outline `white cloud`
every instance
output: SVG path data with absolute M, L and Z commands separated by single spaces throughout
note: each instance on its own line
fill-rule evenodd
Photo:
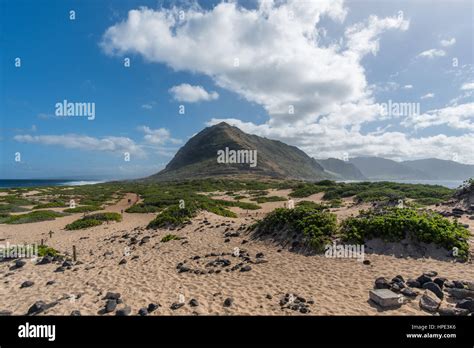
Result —
M 416 129 L 421 129 L 429 127 L 444 125 L 456 129 L 460 129 L 474 131 L 474 103 L 463 104 L 454 106 L 450 106 L 440 109 L 431 110 L 421 115 L 413 115 L 405 119 L 402 123 L 402 125 L 415 128 Z
M 139 126 L 137 129 L 145 134 L 144 137 L 145 142 L 152 145 L 163 145 L 167 143 L 180 144 L 182 141 L 178 139 L 172 138 L 170 133 L 168 129 L 162 128 L 156 129 L 152 129 L 147 126 Z
M 428 93 L 424 95 L 419 98 L 422 99 L 434 98 L 435 94 L 434 96 L 434 93 Z
M 70 149 L 75 149 L 91 151 L 100 151 L 121 154 L 128 152 L 139 157 L 145 157 L 145 153 L 140 145 L 137 145 L 132 139 L 125 137 L 105 136 L 107 137 L 98 138 L 82 135 L 70 134 L 65 135 L 41 135 L 37 136 L 25 135 L 18 135 L 14 137 L 14 140 L 25 143 L 31 143 L 54 146 L 61 146 Z
M 413 87 L 413 85 L 409 84 L 407 85 L 406 85 L 402 88 L 407 89 L 412 89 Z
M 472 83 L 465 83 L 461 86 L 461 90 L 474 90 L 474 82 L 470 82 Z
M 432 59 L 436 57 L 441 57 L 446 55 L 446 53 L 444 50 L 440 49 L 430 49 L 425 51 L 424 51 L 419 54 L 418 57 L 423 57 L 427 58 Z
M 454 45 L 456 43 L 456 39 L 454 37 L 450 39 L 444 39 L 440 41 L 441 46 L 446 47 L 448 47 Z
M 364 112 L 368 111 L 367 105 L 373 104 L 368 88 L 364 69 L 360 62 L 364 55 L 369 53 L 376 54 L 379 49 L 379 35 L 389 29 L 407 30 L 408 22 L 397 17 L 379 18 L 371 15 L 366 22 L 355 24 L 346 30 L 341 44 L 319 45 L 320 31 L 317 24 L 323 16 L 339 22 L 343 20 L 347 11 L 340 0 L 303 2 L 299 0 L 289 0 L 286 4 L 262 1 L 257 9 L 244 9 L 233 2 L 220 3 L 210 10 L 195 8 L 183 9 L 185 21 L 179 21 L 179 8 L 153 10 L 146 8 L 129 11 L 127 19 L 108 28 L 104 34 L 101 45 L 107 54 L 139 53 L 149 61 L 167 64 L 174 70 L 205 74 L 213 79 L 216 84 L 264 107 L 270 116 L 273 124 L 299 121 L 303 123 L 315 122 L 322 113 L 330 120 L 332 113 L 361 106 Z M 360 116 L 354 114 L 354 118 L 343 117 L 346 122 L 359 124 L 361 120 L 376 118 L 375 114 Z
M 184 83 L 173 87 L 168 90 L 173 95 L 174 99 L 181 102 L 185 102 L 192 103 L 202 101 L 209 101 L 218 99 L 219 96 L 217 92 L 208 92 L 201 86 L 195 86 L 188 84 Z

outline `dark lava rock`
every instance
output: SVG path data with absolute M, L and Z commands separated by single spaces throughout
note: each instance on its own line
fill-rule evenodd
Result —
M 116 311 L 115 315 L 118 316 L 128 316 L 131 312 L 131 307 L 129 306 L 127 306 L 123 308 Z
M 454 282 L 453 280 L 454 287 L 460 289 L 464 289 L 464 284 L 460 281 L 455 280 Z
M 223 304 L 224 307 L 228 307 L 232 306 L 233 302 L 233 299 L 231 298 L 226 298 Z
M 443 287 L 449 288 L 453 288 L 455 287 L 453 282 L 448 280 L 446 280 L 443 285 L 445 286 Z
M 184 303 L 174 303 L 169 307 L 173 310 L 176 310 L 182 307 L 183 305 L 184 307 Z
M 159 304 L 150 303 L 147 308 L 147 311 L 150 313 L 156 310 L 157 308 L 158 310 Z
M 118 300 L 121 296 L 121 294 L 119 293 L 109 292 L 108 291 L 103 299 L 110 300 Z
M 105 306 L 105 313 L 109 313 L 114 311 L 116 309 L 117 305 L 117 301 L 112 299 L 108 299 Z
M 122 265 L 127 263 L 127 260 L 126 259 L 122 259 L 119 263 L 119 265 Z
M 440 305 L 441 301 L 434 293 L 429 290 L 425 290 L 425 292 L 420 299 L 419 306 L 423 309 L 430 312 L 436 312 L 438 309 Z
M 34 282 L 30 281 L 26 281 L 22 283 L 20 287 L 21 288 L 25 288 L 30 287 L 34 285 Z
M 44 311 L 58 304 L 58 302 L 56 301 L 48 304 L 41 300 L 36 302 L 28 309 L 27 315 L 35 315 Z
M 444 297 L 443 291 L 441 289 L 436 283 L 432 282 L 428 282 L 423 284 L 423 289 L 427 289 L 433 291 L 431 292 L 435 293 L 438 298 L 442 300 Z
M 67 260 L 62 263 L 62 267 L 69 267 L 73 266 L 72 262 L 68 260 Z
M 25 264 L 26 266 L 26 261 L 19 259 L 15 261 L 14 268 L 18 268 L 16 269 L 23 267 Z
M 243 266 L 240 270 L 240 272 L 247 272 L 251 270 L 252 269 L 251 266 L 247 265 L 245 266 Z
M 55 281 L 53 280 L 51 280 L 47 282 L 46 285 L 47 286 L 55 284 Z
M 195 307 L 199 306 L 199 304 L 197 300 L 196 299 L 192 299 L 189 301 L 189 305 L 193 307 Z
M 432 281 L 435 283 L 442 289 L 447 279 L 445 278 L 439 277 L 437 278 L 436 278 Z
M 53 262 L 53 257 L 52 257 L 48 255 L 45 256 L 36 264 L 39 265 L 49 264 Z
M 387 280 L 387 279 L 383 277 L 380 277 L 375 280 L 374 288 L 377 289 L 390 289 L 390 284 Z
M 364 260 L 363 263 L 365 265 L 370 265 L 371 264 L 370 260 Z
M 456 299 L 470 299 L 468 298 L 474 299 L 474 291 L 466 289 L 450 288 L 446 289 L 446 290 L 450 295 L 451 296 Z
M 420 276 L 416 279 L 420 284 L 422 287 L 424 283 L 432 282 L 432 279 L 428 276 L 425 274 L 424 274 Z
M 392 280 L 392 282 L 403 283 L 405 282 L 404 278 L 400 275 L 395 276 Z
M 464 316 L 468 315 L 469 311 L 465 309 L 459 308 L 439 308 L 438 312 L 440 316 Z
M 81 316 L 81 312 L 78 310 L 73 310 L 70 315 L 71 316 Z
M 407 286 L 415 288 L 421 288 L 421 285 L 419 281 L 412 279 L 408 279 L 406 283 L 407 285 Z
M 405 296 L 410 297 L 416 297 L 417 295 L 417 291 L 416 293 L 413 289 L 409 288 L 405 288 L 403 289 L 399 292 Z
M 59 273 L 60 272 L 64 272 L 65 270 L 65 268 L 61 266 L 57 268 L 56 268 L 54 272 Z
M 263 258 L 264 256 L 265 255 L 261 252 L 260 252 L 256 254 L 256 258 Z
M 140 316 L 144 316 L 148 315 L 148 311 L 147 308 L 143 308 L 139 309 L 138 313 Z
M 474 313 L 474 300 L 472 299 L 464 299 L 460 301 L 460 302 L 456 304 L 456 308 L 466 309 L 467 310 L 472 313 L 473 311 Z

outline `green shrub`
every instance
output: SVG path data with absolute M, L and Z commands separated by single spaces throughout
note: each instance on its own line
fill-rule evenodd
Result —
M 302 234 L 305 242 L 309 244 L 315 251 L 322 251 L 325 245 L 331 242 L 331 238 L 337 231 L 337 222 L 336 215 L 323 210 L 318 207 L 312 207 L 307 204 L 303 204 L 292 209 L 280 208 L 276 209 L 265 217 L 264 219 L 257 223 L 256 228 L 258 233 L 267 234 L 288 229 L 298 234 Z
M 163 243 L 168 242 L 172 240 L 178 240 L 182 239 L 180 237 L 173 234 L 168 234 L 162 238 L 161 241 Z
M 86 216 L 69 224 L 64 228 L 67 230 L 74 230 L 83 229 L 95 226 L 101 225 L 103 222 L 114 221 L 120 222 L 122 219 L 122 215 L 118 213 L 112 212 L 105 212 L 103 213 L 98 213 Z
M 11 215 L 3 221 L 7 224 L 15 224 L 32 223 L 36 222 L 53 220 L 57 217 L 61 217 L 65 215 L 58 212 L 47 210 L 42 211 L 34 211 L 29 213 L 16 215 Z
M 56 200 L 46 203 L 41 203 L 34 206 L 33 209 L 39 209 L 50 208 L 65 207 L 66 205 L 64 201 L 57 201 Z
M 469 245 L 467 241 L 469 238 L 469 231 L 455 221 L 453 222 L 437 213 L 428 211 L 419 211 L 408 208 L 387 208 L 382 210 L 375 210 L 361 211 L 360 216 L 347 218 L 343 223 L 341 227 L 341 231 L 345 240 L 361 243 L 374 238 L 380 238 L 386 241 L 399 241 L 408 237 L 420 242 L 432 243 L 450 250 L 454 248 L 458 248 L 458 257 L 465 260 L 468 256 Z
M 283 201 L 287 201 L 287 198 L 279 196 L 261 196 L 250 199 L 253 201 L 255 201 L 260 204 L 261 203 L 272 202 Z
M 177 204 L 168 208 L 163 211 L 154 219 L 148 224 L 147 228 L 155 229 L 160 228 L 165 228 L 183 225 L 186 223 L 197 214 L 197 210 L 195 206 L 191 206 L 189 205 L 185 208 L 180 208 Z

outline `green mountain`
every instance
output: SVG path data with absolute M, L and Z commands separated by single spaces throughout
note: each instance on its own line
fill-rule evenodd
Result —
M 318 162 L 296 147 L 285 144 L 279 141 L 268 139 L 245 133 L 238 128 L 224 122 L 206 128 L 194 136 L 178 151 L 174 157 L 162 171 L 147 178 L 149 180 L 158 180 L 162 181 L 190 179 L 219 176 L 250 176 L 293 179 L 312 181 L 334 178 L 334 176 L 326 172 Z M 256 163 L 252 162 L 252 155 L 256 149 Z M 253 152 L 241 152 L 247 150 Z
M 367 179 L 362 173 L 354 164 L 347 161 L 343 161 L 335 158 L 329 158 L 327 159 L 320 159 L 316 160 L 324 169 L 326 171 L 334 175 L 337 179 L 346 180 L 365 180 Z

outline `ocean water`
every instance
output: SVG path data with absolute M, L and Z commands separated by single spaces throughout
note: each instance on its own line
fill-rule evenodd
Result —
M 0 182 L 0 188 L 10 188 L 29 187 L 33 187 L 56 186 L 76 186 L 94 184 L 104 182 L 102 181 L 74 180 L 18 180 L 14 179 L 10 180 L 5 180 L 1 179 Z
M 458 188 L 463 182 L 463 180 L 346 180 L 342 182 L 344 182 L 348 183 L 353 182 L 359 182 L 368 181 L 377 182 L 386 181 L 402 183 L 413 184 L 437 185 L 438 185 L 446 187 L 453 189 Z

